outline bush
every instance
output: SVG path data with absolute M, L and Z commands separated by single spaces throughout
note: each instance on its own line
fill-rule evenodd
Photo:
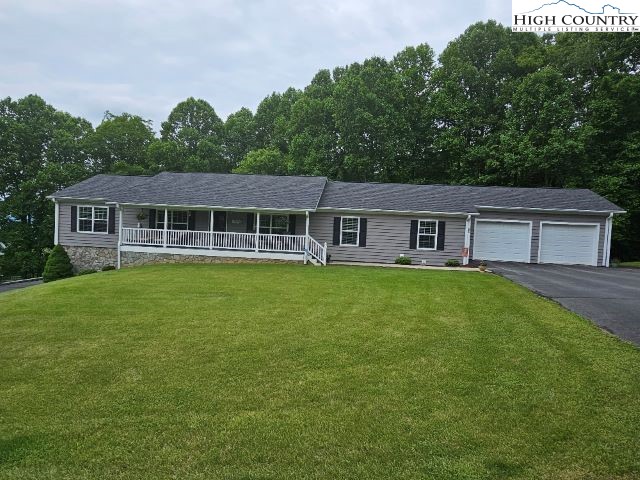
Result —
M 101 268 L 102 271 L 106 271 L 115 270 L 116 268 L 115 266 L 111 265 L 107 265 Z
M 450 267 L 460 267 L 461 265 L 460 261 L 456 259 L 450 259 L 445 262 L 445 266 Z
M 61 245 L 56 245 L 51 251 L 46 262 L 43 274 L 43 281 L 48 282 L 73 276 L 73 269 L 69 257 L 64 249 Z
M 395 259 L 395 263 L 401 265 L 410 265 L 412 264 L 412 260 L 410 257 L 404 256 L 399 256 Z
M 94 273 L 97 273 L 97 270 L 93 269 L 86 269 L 81 271 L 77 274 L 78 276 L 92 274 Z

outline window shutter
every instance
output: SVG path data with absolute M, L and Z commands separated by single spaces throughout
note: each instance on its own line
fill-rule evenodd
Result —
M 188 218 L 188 224 L 187 226 L 188 230 L 193 231 L 195 230 L 196 216 L 197 212 L 195 211 L 189 211 Z
M 341 231 L 340 233 L 341 225 L 341 217 L 334 217 L 333 228 L 333 245 L 339 245 L 340 243 L 340 239 Z
M 439 250 L 444 250 L 445 240 L 445 230 L 446 222 L 444 221 L 438 221 L 438 225 L 437 244 L 436 249 Z
M 289 232 L 287 232 L 291 235 L 295 235 L 296 231 L 296 215 L 289 215 Z
M 417 247 L 418 224 L 418 220 L 412 220 L 410 226 L 410 233 L 409 248 L 412 249 L 416 249 Z
M 365 218 L 360 218 L 359 221 L 359 247 L 366 247 L 367 227 L 367 219 Z
M 149 209 L 149 228 L 151 229 L 155 229 L 156 227 L 156 209 Z
M 110 234 L 114 234 L 115 232 L 115 225 L 116 221 L 115 219 L 116 215 L 116 211 L 115 207 L 109 207 L 108 212 L 108 233 Z
M 247 213 L 246 216 L 246 232 L 249 233 L 255 233 L 254 224 L 254 214 L 252 213 Z
M 73 205 L 75 206 L 71 206 L 71 232 L 77 232 L 77 206 Z

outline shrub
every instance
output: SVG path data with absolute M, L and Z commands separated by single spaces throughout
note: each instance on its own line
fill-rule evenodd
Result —
M 116 268 L 115 266 L 111 265 L 107 265 L 103 267 L 102 266 L 102 271 L 106 271 L 115 270 Z
M 86 270 L 82 270 L 77 274 L 78 276 L 92 274 L 97 272 L 97 270 L 93 269 L 84 269 Z
M 73 276 L 73 269 L 68 255 L 61 245 L 56 245 L 51 251 L 46 262 L 43 274 L 43 281 L 48 282 Z
M 450 267 L 460 267 L 461 264 L 459 260 L 455 259 L 450 259 L 445 262 L 445 266 Z
M 410 265 L 412 264 L 412 260 L 410 257 L 404 256 L 399 256 L 395 259 L 395 263 L 401 265 Z

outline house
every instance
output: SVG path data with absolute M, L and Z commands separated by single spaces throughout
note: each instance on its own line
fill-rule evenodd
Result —
M 329 261 L 376 262 L 391 263 L 400 255 L 408 256 L 417 264 L 442 265 L 447 259 L 457 259 L 466 265 L 472 260 L 481 260 L 609 266 L 613 214 L 625 212 L 589 189 L 521 188 L 338 182 L 311 176 L 274 176 L 200 173 L 161 173 L 154 176 L 130 176 L 98 175 L 50 195 L 55 204 L 55 243 L 65 247 L 76 269 L 97 268 L 106 265 L 126 266 L 163 261 L 295 261 L 325 264 Z

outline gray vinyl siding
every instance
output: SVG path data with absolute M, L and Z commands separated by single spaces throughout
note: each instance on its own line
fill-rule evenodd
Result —
M 93 202 L 80 202 L 76 203 L 60 203 L 59 208 L 59 233 L 58 242 L 64 246 L 81 246 L 94 247 L 117 248 L 118 238 L 117 233 L 111 234 L 76 232 L 71 232 L 71 209 L 72 205 L 88 205 L 107 206 L 103 203 Z
M 532 221 L 531 255 L 530 262 L 537 264 L 540 235 L 540 222 L 547 221 L 578 223 L 599 223 L 600 225 L 598 248 L 598 265 L 603 266 L 603 255 L 606 225 L 606 216 L 599 215 L 551 214 L 530 212 L 524 213 L 517 213 L 481 211 L 479 215 L 473 218 L 471 228 L 471 244 L 470 255 L 473 255 L 473 245 L 475 229 L 475 218 L 486 220 L 486 219 L 507 220 Z
M 393 263 L 396 257 L 402 254 L 411 257 L 414 263 L 419 264 L 423 259 L 430 265 L 442 265 L 449 259 L 457 259 L 462 261 L 462 250 L 464 243 L 465 218 L 445 217 L 430 216 L 426 217 L 380 214 L 363 214 L 346 216 L 359 216 L 367 219 L 367 232 L 366 247 L 332 245 L 333 237 L 333 219 L 342 214 L 332 213 L 311 213 L 310 218 L 310 235 L 320 243 L 327 242 L 328 252 L 332 261 L 343 261 L 385 263 Z M 444 250 L 422 250 L 409 248 L 411 220 L 427 219 L 446 222 Z

